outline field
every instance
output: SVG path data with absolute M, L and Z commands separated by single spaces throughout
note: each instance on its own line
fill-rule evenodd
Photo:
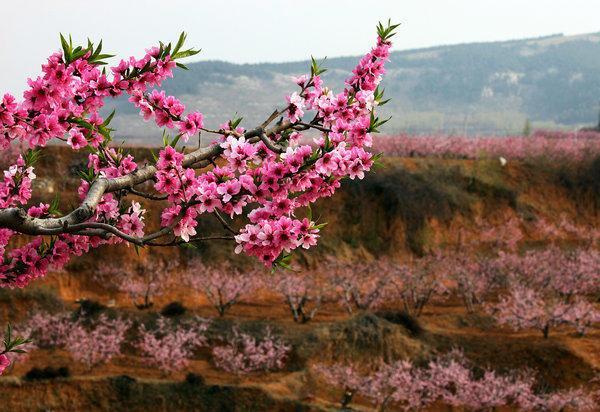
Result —
M 318 247 L 296 253 L 291 270 L 268 271 L 232 252 L 234 245 L 225 241 L 208 242 L 199 247 L 144 249 L 104 246 L 23 289 L 0 289 L 0 325 L 10 318 L 17 333 L 30 334 L 36 341 L 0 378 L 0 404 L 12 410 L 172 410 L 316 410 L 479 410 L 597 410 L 600 362 L 600 255 L 598 251 L 600 192 L 600 141 L 594 133 L 579 135 L 543 132 L 510 140 L 428 137 L 379 137 L 373 149 L 384 152 L 382 166 L 361 181 L 345 180 L 335 197 L 319 201 L 312 212 L 325 227 Z M 86 157 L 51 146 L 39 162 L 35 204 L 61 193 L 62 204 L 74 203 L 79 180 L 71 173 L 83 167 Z M 199 232 L 210 233 L 221 224 L 208 218 L 200 223 Z M 152 159 L 148 148 L 131 148 L 137 159 Z M 145 205 L 156 212 L 161 205 Z

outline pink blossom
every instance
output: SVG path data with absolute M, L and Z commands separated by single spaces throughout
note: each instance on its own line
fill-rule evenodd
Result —
M 10 361 L 7 355 L 5 354 L 0 354 L 0 375 L 9 367 L 10 363 Z
M 78 150 L 86 146 L 87 146 L 87 141 L 84 136 L 82 132 L 78 129 L 71 129 L 69 132 L 69 136 L 67 140 L 67 142 L 74 150 Z

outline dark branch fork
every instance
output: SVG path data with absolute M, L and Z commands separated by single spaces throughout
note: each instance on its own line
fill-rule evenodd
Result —
M 158 169 L 153 165 L 147 165 L 124 176 L 113 178 L 99 177 L 92 183 L 85 198 L 79 206 L 68 214 L 59 218 L 35 218 L 28 215 L 24 209 L 14 207 L 0 210 L 0 228 L 5 228 L 27 235 L 56 235 L 66 233 L 89 236 L 98 236 L 106 238 L 113 235 L 140 246 L 148 245 L 159 246 L 179 243 L 175 241 L 164 244 L 159 244 L 151 241 L 169 234 L 184 214 L 182 213 L 171 226 L 163 228 L 156 232 L 140 238 L 126 234 L 110 224 L 98 222 L 87 222 L 93 215 L 104 194 L 113 192 L 124 191 L 153 200 L 162 200 L 166 198 L 162 195 L 154 195 L 135 190 L 136 186 L 153 179 Z M 279 153 L 285 151 L 282 147 L 269 138 L 288 129 L 299 130 L 305 130 L 312 128 L 323 131 L 330 131 L 312 122 L 291 124 L 288 120 L 282 121 L 270 128 L 266 127 L 284 111 L 274 111 L 262 125 L 243 134 L 245 138 L 252 142 L 262 141 L 270 150 Z M 222 153 L 223 149 L 218 144 L 207 147 L 197 149 L 185 155 L 183 162 L 184 167 L 202 168 L 210 164 Z M 216 216 L 229 232 L 233 232 L 221 216 Z M 213 238 L 230 239 L 233 237 L 212 237 Z M 196 240 L 209 240 L 210 238 L 199 238 Z

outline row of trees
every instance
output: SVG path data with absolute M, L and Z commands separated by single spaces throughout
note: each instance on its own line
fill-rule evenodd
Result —
M 99 365 L 104 364 L 123 354 L 125 350 L 135 351 L 166 375 L 186 368 L 199 348 L 210 347 L 215 366 L 230 373 L 240 374 L 281 369 L 284 365 L 291 347 L 278 337 L 268 328 L 257 337 L 240 331 L 236 326 L 225 336 L 210 339 L 206 336 L 211 321 L 198 317 L 179 321 L 161 317 L 151 324 L 140 323 L 136 328 L 131 321 L 120 317 L 110 318 L 103 314 L 96 318 L 80 317 L 75 319 L 71 313 L 50 314 L 41 312 L 35 314 L 19 328 L 19 335 L 28 337 L 29 341 L 21 346 L 27 352 L 11 353 L 9 357 L 11 361 L 24 360 L 28 352 L 36 348 L 49 349 L 65 348 L 73 359 L 81 363 L 89 370 Z
M 460 351 L 453 351 L 429 361 L 427 365 L 420 367 L 407 360 L 400 360 L 393 363 L 380 363 L 374 370 L 355 364 L 315 364 L 314 371 L 328 383 L 343 390 L 341 401 L 342 408 L 347 408 L 357 393 L 369 399 L 382 411 L 392 406 L 397 410 L 420 410 L 436 402 L 470 410 L 493 410 L 498 407 L 509 406 L 520 410 L 553 411 L 573 410 L 580 411 L 595 411 L 598 406 L 596 399 L 600 394 L 587 392 L 582 389 L 575 389 L 546 393 L 538 393 L 535 389 L 535 379 L 530 373 L 514 371 L 504 374 L 500 374 L 492 370 L 485 370 L 477 374 L 473 372 L 474 368 Z
M 547 337 L 551 328 L 564 324 L 574 326 L 582 336 L 591 325 L 600 321 L 600 311 L 594 303 L 600 298 L 600 253 L 590 248 L 566 250 L 554 246 L 543 250 L 532 250 L 522 254 L 501 252 L 495 257 L 482 257 L 465 253 L 435 254 L 418 259 L 408 265 L 401 265 L 387 259 L 364 263 L 344 263 L 332 261 L 312 271 L 269 274 L 259 270 L 240 271 L 227 265 L 208 267 L 198 260 L 191 261 L 181 275 L 184 284 L 207 299 L 221 317 L 235 305 L 262 288 L 279 294 L 289 310 L 295 322 L 306 323 L 316 316 L 324 303 L 339 303 L 351 314 L 357 310 L 370 310 L 386 305 L 400 305 L 406 313 L 418 317 L 432 299 L 441 300 L 453 297 L 461 300 L 469 313 L 481 310 L 494 316 L 498 322 L 518 329 L 537 328 Z M 152 263 L 152 271 L 148 266 L 132 276 L 121 274 L 115 277 L 113 271 L 103 272 L 114 289 L 127 292 L 139 309 L 152 307 L 152 299 L 170 285 L 167 279 L 174 279 L 173 267 Z
M 537 130 L 530 136 L 509 136 L 505 137 L 491 136 L 459 136 L 435 135 L 415 136 L 406 134 L 378 137 L 374 139 L 374 148 L 390 156 L 417 157 L 466 158 L 466 159 L 493 158 L 501 157 L 505 159 L 518 160 L 540 158 L 558 161 L 580 161 L 592 159 L 600 153 L 600 133 L 594 132 L 560 132 Z

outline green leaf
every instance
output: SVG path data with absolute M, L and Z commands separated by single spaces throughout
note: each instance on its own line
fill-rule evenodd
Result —
M 49 206 L 49 214 L 56 216 L 61 216 L 61 213 L 59 209 L 60 197 L 58 193 L 54 195 L 54 197 Z
M 174 49 L 173 50 L 173 55 L 176 55 L 183 45 L 186 39 L 187 35 L 185 32 L 182 32 L 179 37 L 178 41 Z
M 68 64 L 71 62 L 71 49 L 64 36 L 60 32 L 60 38 L 64 56 L 65 58 L 65 63 Z
M 92 52 L 91 60 L 97 60 L 95 59 L 99 56 L 102 49 L 102 39 L 101 39 L 95 51 L 93 51 L 93 46 L 92 44 L 92 48 L 93 54 Z
M 189 70 L 188 67 L 181 63 L 177 62 L 176 61 L 176 66 L 180 68 L 185 70 Z
M 231 129 L 234 130 L 237 128 L 243 119 L 243 117 L 237 117 L 237 112 L 234 116 L 234 118 L 229 122 L 230 126 Z
M 107 54 L 101 54 L 97 56 L 97 59 L 103 59 L 115 57 L 115 55 Z
M 169 136 L 166 132 L 166 130 L 163 130 L 163 147 L 167 147 L 169 144 Z
M 391 19 L 388 19 L 387 25 L 384 27 L 382 23 L 380 21 L 377 26 L 377 31 L 378 35 L 383 41 L 387 41 L 388 40 L 396 34 L 395 29 L 401 25 L 399 24 L 395 24 L 395 25 L 391 23 Z
M 327 58 L 326 56 L 321 63 L 321 64 L 317 63 L 316 59 L 312 56 L 311 57 L 311 77 L 317 76 L 327 71 L 327 69 L 321 68 L 321 65 Z
M 41 149 L 28 149 L 23 155 L 24 160 L 27 167 L 30 167 L 35 165 L 39 160 L 42 156 L 42 152 Z
M 380 120 L 377 116 L 376 118 L 373 111 L 372 110 L 370 117 L 370 125 L 368 131 L 370 133 L 379 133 L 379 132 L 378 128 L 389 121 L 391 118 L 391 116 L 384 120 Z
M 114 108 L 111 113 L 109 115 L 104 121 L 102 124 L 104 126 L 108 126 L 112 120 L 116 112 L 116 111 Z
M 182 51 L 172 55 L 171 57 L 173 60 L 193 56 L 199 53 L 200 53 L 201 50 L 196 50 L 191 49 L 183 51 Z
M 184 134 L 179 134 L 171 141 L 170 146 L 174 148 L 175 148 L 180 139 L 183 135 Z

